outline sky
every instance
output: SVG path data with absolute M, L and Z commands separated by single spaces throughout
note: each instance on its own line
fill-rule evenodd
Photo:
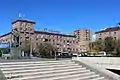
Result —
M 26 19 L 32 20 L 36 22 L 35 26 L 35 30 L 44 30 L 44 28 L 50 29 L 51 30 L 60 31 L 61 33 L 70 34 L 76 29 L 89 29 L 93 31 L 93 32 L 98 31 L 103 28 L 114 26 L 120 21 L 120 0 L 0 0 L 0 35 L 4 34 L 11 31 L 11 26 L 12 28 L 11 22 L 18 18 L 19 17 L 19 13 L 21 13 L 23 18 Z

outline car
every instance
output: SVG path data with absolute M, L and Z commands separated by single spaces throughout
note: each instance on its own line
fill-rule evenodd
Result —
M 95 56 L 106 56 L 107 55 L 105 51 L 102 51 L 98 52 L 99 53 Z

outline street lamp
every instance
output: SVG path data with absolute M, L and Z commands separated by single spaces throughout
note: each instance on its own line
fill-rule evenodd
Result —
M 55 60 L 57 60 L 57 53 L 56 52 L 58 51 L 55 51 Z M 55 46 L 57 47 L 58 50 L 59 45 Z
M 32 56 L 32 38 L 30 38 L 30 59 Z

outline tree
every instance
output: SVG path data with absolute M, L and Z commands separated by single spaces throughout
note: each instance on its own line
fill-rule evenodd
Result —
M 120 56 L 120 40 L 119 38 L 116 42 L 116 47 L 115 48 L 116 54 L 114 55 L 119 56 Z
M 104 50 L 104 46 L 102 41 L 97 41 L 89 43 L 89 46 L 90 52 L 96 52 L 103 51 Z
M 112 54 L 115 48 L 115 42 L 113 38 L 111 37 L 106 37 L 104 41 L 104 43 L 105 49 L 104 49 L 107 53 L 108 54 Z
M 25 41 L 22 42 L 21 46 L 21 50 L 27 53 L 30 53 L 30 41 L 25 40 Z
M 51 44 L 47 42 L 43 42 L 39 43 L 39 45 L 37 47 L 37 52 L 43 57 L 52 57 L 53 56 L 52 53 L 58 50 Z

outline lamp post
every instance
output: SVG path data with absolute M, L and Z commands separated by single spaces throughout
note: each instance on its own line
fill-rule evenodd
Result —
M 32 38 L 30 38 L 30 59 L 32 56 Z
M 57 53 L 56 52 L 58 51 L 55 51 L 55 60 L 57 60 Z M 57 45 L 57 50 L 59 46 L 60 45 Z
M 56 50 L 55 53 L 55 60 L 57 60 Z

